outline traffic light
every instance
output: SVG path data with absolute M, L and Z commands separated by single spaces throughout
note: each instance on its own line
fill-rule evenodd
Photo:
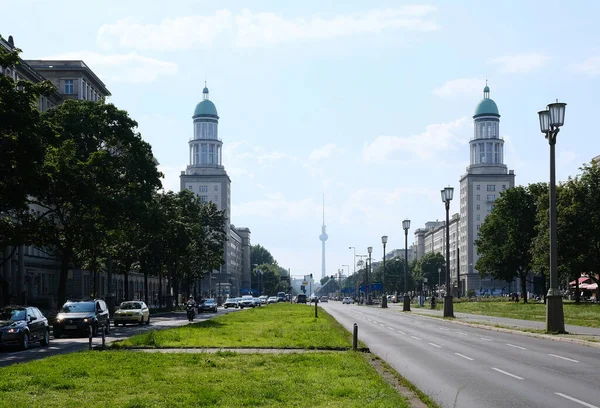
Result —
M 330 280 L 335 280 L 335 276 L 333 275 L 331 275 L 330 278 Z
M 313 275 L 311 272 L 310 276 L 311 280 L 313 279 Z

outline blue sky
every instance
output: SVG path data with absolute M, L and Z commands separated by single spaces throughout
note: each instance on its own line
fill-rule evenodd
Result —
M 405 247 L 401 220 L 412 219 L 411 230 L 423 226 L 426 221 L 445 218 L 439 190 L 448 185 L 456 187 L 468 163 L 473 111 L 481 98 L 486 76 L 501 115 L 500 133 L 505 139 L 505 163 L 515 171 L 517 185 L 548 180 L 548 146 L 539 129 L 536 112 L 557 98 L 568 103 L 565 124 L 557 143 L 557 179 L 576 175 L 581 164 L 600 154 L 600 144 L 588 121 L 598 117 L 597 95 L 600 75 L 600 30 L 597 21 L 600 5 L 597 1 L 502 1 L 432 1 L 424 3 L 393 1 L 296 2 L 270 1 L 104 1 L 100 2 L 25 0 L 0 2 L 0 34 L 13 35 L 25 58 L 82 58 L 103 80 L 113 95 L 109 100 L 136 119 L 144 139 L 150 142 L 165 174 L 164 188 L 178 190 L 178 176 L 187 164 L 187 143 L 192 134 L 192 114 L 206 79 L 220 118 L 220 135 L 224 143 L 224 163 L 232 181 L 232 223 L 252 229 L 252 243 L 264 245 L 292 275 L 321 274 L 320 248 L 321 200 L 325 192 L 328 275 L 353 262 L 352 245 L 362 254 L 372 245 L 376 259 L 382 255 L 381 235 L 389 235 L 388 249 Z M 452 214 L 459 211 L 457 199 L 451 205 Z

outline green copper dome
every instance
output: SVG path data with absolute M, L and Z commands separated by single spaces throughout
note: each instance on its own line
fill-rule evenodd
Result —
M 199 116 L 210 116 L 218 118 L 218 115 L 216 107 L 213 102 L 207 99 L 206 99 L 197 104 L 197 105 L 194 112 L 194 117 Z
M 490 88 L 486 85 L 484 89 L 484 98 L 480 101 L 475 110 L 473 118 L 481 116 L 495 116 L 500 117 L 497 105 L 489 96 Z

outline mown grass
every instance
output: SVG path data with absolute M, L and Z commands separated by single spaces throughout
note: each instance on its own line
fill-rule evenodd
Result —
M 121 407 L 134 408 L 157 407 L 326 407 L 408 407 L 407 402 L 370 367 L 363 352 L 325 352 L 282 354 L 256 354 L 246 355 L 230 352 L 189 354 L 153 353 L 122 351 L 100 352 L 84 352 L 52 357 L 42 360 L 0 368 L 0 407 Z
M 478 302 L 458 302 L 454 303 L 454 311 L 458 312 L 474 314 L 537 321 L 546 321 L 546 305 L 542 303 L 532 302 L 527 304 L 501 301 L 496 302 L 492 301 L 482 301 Z M 600 305 L 596 304 L 578 304 L 564 302 L 563 306 L 565 323 L 568 324 L 589 327 L 600 328 Z
M 352 344 L 351 334 L 346 330 L 332 317 L 323 310 L 319 308 L 318 318 L 314 318 L 314 308 L 296 304 L 280 303 L 263 307 L 239 311 L 219 316 L 209 320 L 174 328 L 143 333 L 114 344 L 114 348 L 129 347 L 184 347 L 271 348 L 337 349 L 349 349 Z

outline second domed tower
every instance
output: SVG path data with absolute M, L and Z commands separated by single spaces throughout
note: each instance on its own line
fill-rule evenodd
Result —
M 194 137 L 189 142 L 190 166 L 199 167 L 209 167 L 222 166 L 222 142 L 218 137 L 218 123 L 219 117 L 214 103 L 209 98 L 209 89 L 205 86 L 203 90 L 203 100 L 197 104 L 193 115 Z
M 473 117 L 474 121 L 474 136 L 470 142 L 470 165 L 475 166 L 482 165 L 487 166 L 492 165 L 496 166 L 504 164 L 503 150 L 504 140 L 500 138 L 499 134 L 500 116 L 497 105 L 490 97 L 490 88 L 486 85 L 483 92 L 483 99 L 478 103 Z

